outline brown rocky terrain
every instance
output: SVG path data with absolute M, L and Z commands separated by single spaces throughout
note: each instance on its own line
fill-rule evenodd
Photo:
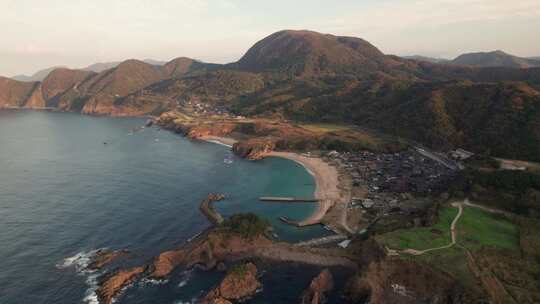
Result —
M 98 298 L 100 303 L 105 304 L 109 304 L 113 303 L 114 297 L 125 287 L 131 283 L 139 276 L 145 272 L 145 267 L 137 267 L 129 269 L 117 271 L 111 275 L 107 277 L 101 282 L 100 287 L 97 292 Z
M 101 269 L 109 264 L 115 260 L 121 257 L 125 256 L 129 254 L 129 250 L 118 250 L 114 251 L 106 250 L 99 250 L 94 257 L 92 262 L 88 265 L 87 269 L 92 270 L 97 270 Z
M 48 106 L 56 106 L 55 99 L 58 99 L 59 95 L 63 94 L 66 91 L 77 85 L 78 85 L 89 77 L 92 77 L 96 73 L 85 71 L 79 70 L 75 70 L 64 68 L 59 68 L 52 71 L 48 75 L 41 84 L 41 89 L 44 100 L 46 100 Z
M 232 268 L 218 286 L 209 292 L 201 302 L 201 304 L 226 303 L 242 301 L 254 295 L 261 286 L 262 286 L 257 277 L 258 273 L 257 267 L 252 263 L 247 263 L 238 265 Z
M 333 277 L 331 273 L 328 269 L 324 269 L 318 276 L 314 278 L 310 284 L 309 288 L 303 293 L 301 300 L 301 304 L 322 304 L 326 302 L 325 294 L 330 291 L 334 288 L 334 284 Z
M 35 82 L 22 82 L 3 77 L 0 77 L 0 108 L 9 107 L 23 107 L 26 105 L 27 101 L 33 94 L 37 87 L 39 87 L 39 83 Z
M 425 265 L 410 260 L 392 259 L 387 259 L 377 262 L 373 262 L 363 271 L 357 276 L 351 279 L 348 284 L 348 289 L 349 301 L 356 303 L 369 300 L 369 303 L 377 304 L 404 303 L 430 303 L 437 304 L 478 303 L 470 299 L 463 286 L 454 278 L 444 272 L 436 271 Z

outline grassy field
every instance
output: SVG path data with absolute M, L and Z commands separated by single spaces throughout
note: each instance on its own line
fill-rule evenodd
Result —
M 350 125 L 329 124 L 320 123 L 318 124 L 303 124 L 299 126 L 303 128 L 313 132 L 317 132 L 324 133 L 341 131 L 348 130 L 352 128 L 352 126 Z
M 519 231 L 518 227 L 504 216 L 490 213 L 477 208 L 465 207 L 463 213 L 456 226 L 457 232 L 457 243 L 464 246 L 473 251 L 479 249 L 483 246 L 488 246 L 503 249 L 517 250 L 519 247 Z M 457 214 L 457 209 L 452 207 L 444 207 L 439 212 L 439 218 L 438 223 L 431 227 L 407 229 L 399 230 L 376 236 L 377 240 L 381 243 L 395 249 L 405 249 L 409 248 L 413 249 L 422 250 L 443 246 L 451 243 L 450 224 Z
M 405 249 L 410 248 L 420 250 L 443 246 L 449 244 L 451 241 L 450 226 L 452 221 L 458 212 L 456 208 L 448 207 L 440 209 L 438 223 L 431 227 L 428 227 L 397 230 L 392 232 L 376 236 L 377 241 L 394 249 Z
M 458 243 L 473 251 L 479 249 L 483 246 L 491 246 L 503 249 L 519 250 L 519 230 L 516 225 L 501 215 L 489 213 L 480 209 L 474 208 L 466 207 L 457 225 L 458 236 L 457 237 Z

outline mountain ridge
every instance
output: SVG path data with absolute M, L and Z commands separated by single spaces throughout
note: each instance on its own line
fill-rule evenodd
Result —
M 125 116 L 159 114 L 165 111 L 182 107 L 187 103 L 203 103 L 214 107 L 230 109 L 234 114 L 291 120 L 340 123 L 345 122 L 368 126 L 389 133 L 420 141 L 434 147 L 450 148 L 464 146 L 474 151 L 485 153 L 492 151 L 502 157 L 520 157 L 537 160 L 538 147 L 527 142 L 540 142 L 540 128 L 534 117 L 538 112 L 540 81 L 540 68 L 494 67 L 478 67 L 448 63 L 433 63 L 386 55 L 368 42 L 360 38 L 338 36 L 310 31 L 296 31 L 286 30 L 274 33 L 257 42 L 236 62 L 224 65 L 203 63 L 189 58 L 179 57 L 159 66 L 132 59 L 124 61 L 112 68 L 96 73 L 87 71 L 63 69 L 54 70 L 42 83 L 23 83 L 12 80 L 1 80 L 0 85 L 0 107 L 36 107 L 51 106 L 61 110 L 91 114 Z M 480 107 L 469 109 L 477 114 L 471 119 L 489 123 L 465 126 L 456 114 L 472 101 L 471 96 L 475 96 Z M 497 121 L 503 122 L 517 134 L 531 134 L 530 138 L 515 138 L 514 145 L 509 146 L 497 140 L 511 136 L 497 126 Z M 500 108 L 504 115 L 490 112 L 493 108 Z M 417 127 L 429 122 L 424 128 Z

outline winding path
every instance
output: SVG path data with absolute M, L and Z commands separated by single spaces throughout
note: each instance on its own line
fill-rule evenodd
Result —
M 437 250 L 446 249 L 451 247 L 455 245 L 457 241 L 456 230 L 456 225 L 462 215 L 463 211 L 463 204 L 467 205 L 469 204 L 468 199 L 465 199 L 464 202 L 455 202 L 451 204 L 454 207 L 458 208 L 458 213 L 452 222 L 450 227 L 451 233 L 451 242 L 447 245 L 439 247 L 432 248 L 424 250 L 408 249 L 403 250 L 402 252 L 413 255 L 422 255 L 429 252 Z

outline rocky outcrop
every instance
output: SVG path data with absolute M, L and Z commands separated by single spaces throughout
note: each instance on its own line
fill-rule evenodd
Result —
M 334 285 L 333 277 L 331 273 L 328 269 L 324 269 L 317 277 L 315 277 L 312 281 L 309 287 L 303 294 L 301 300 L 300 304 L 320 304 L 325 303 L 326 299 L 326 293 L 330 292 L 333 289 Z
M 199 265 L 206 269 L 211 269 L 215 267 L 219 261 L 231 261 L 254 256 L 258 249 L 268 247 L 272 245 L 271 241 L 263 236 L 255 237 L 257 238 L 248 239 L 236 234 L 228 232 L 211 231 L 202 236 L 199 240 L 194 241 L 181 249 L 164 252 L 157 257 L 152 264 L 152 268 L 151 277 L 158 279 L 166 277 L 177 267 L 181 265 L 190 268 L 195 265 Z
M 146 267 L 136 267 L 130 269 L 124 270 L 120 270 L 105 278 L 101 283 L 99 288 L 97 292 L 99 302 L 103 304 L 109 304 L 113 303 L 114 297 L 125 287 L 134 281 L 139 276 L 145 272 Z
M 92 262 L 86 267 L 90 270 L 97 270 L 101 269 L 109 264 L 115 260 L 121 257 L 125 256 L 129 254 L 129 251 L 124 249 L 124 250 L 111 251 L 109 250 L 99 250 L 95 255 Z
M 220 284 L 220 285 L 208 293 L 205 298 L 201 302 L 202 304 L 221 303 L 228 303 L 241 301 L 253 296 L 261 286 L 262 286 L 257 277 L 258 273 L 257 267 L 252 263 L 248 263 L 233 267 Z
M 35 82 L 23 82 L 14 80 L 0 76 L 0 108 L 9 107 L 24 107 L 28 99 L 39 85 L 39 83 Z
M 237 155 L 244 158 L 252 160 L 258 160 L 264 158 L 266 154 L 274 150 L 276 146 L 275 140 L 270 138 L 254 138 L 236 143 L 233 147 L 233 152 Z
M 359 275 L 350 280 L 347 285 L 347 291 L 349 300 L 355 303 L 363 303 L 367 301 L 373 304 L 380 304 L 401 303 L 406 304 L 421 303 L 444 304 L 473 303 L 467 301 L 467 294 L 462 285 L 454 278 L 448 274 L 434 269 L 423 264 L 409 260 L 393 259 L 385 259 L 378 262 L 373 262 Z

